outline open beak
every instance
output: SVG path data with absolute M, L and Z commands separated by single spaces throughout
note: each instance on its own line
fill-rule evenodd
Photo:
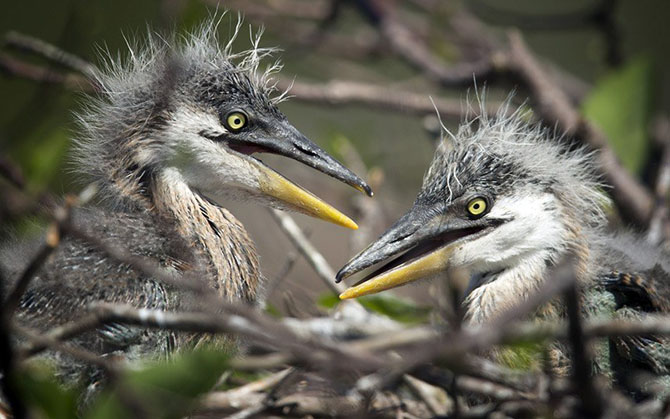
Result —
M 229 145 L 234 150 L 247 155 L 256 152 L 277 154 L 294 159 L 345 183 L 365 193 L 369 196 L 373 195 L 371 188 L 359 177 L 332 157 L 289 124 L 274 130 L 270 138 L 256 138 L 240 142 L 233 142 Z M 290 208 L 308 215 L 328 221 L 352 229 L 358 229 L 357 224 L 345 215 L 313 194 L 290 181 L 258 160 L 252 159 L 258 173 L 258 181 L 261 192 L 287 204 Z
M 338 273 L 336 277 L 337 282 L 382 261 L 393 259 L 366 277 L 356 285 L 346 290 L 340 295 L 340 299 L 348 299 L 376 293 L 396 287 L 421 279 L 433 277 L 450 269 L 452 253 L 466 240 L 470 240 L 486 233 L 489 227 L 485 222 L 438 216 L 430 220 L 431 212 L 424 208 L 416 206 L 400 219 L 376 241 L 348 262 Z
M 348 217 L 330 205 L 308 191 L 290 181 L 272 169 L 260 163 L 262 176 L 259 177 L 259 184 L 262 192 L 285 203 L 290 205 L 293 209 L 299 212 L 352 229 L 358 229 L 358 225 Z

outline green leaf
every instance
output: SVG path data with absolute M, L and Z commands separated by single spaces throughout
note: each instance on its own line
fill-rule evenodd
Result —
M 517 370 L 526 371 L 538 370 L 541 366 L 543 357 L 546 350 L 545 342 L 521 342 L 516 344 L 497 348 L 496 355 L 497 362 L 506 367 Z
M 52 419 L 66 419 L 77 417 L 77 392 L 73 389 L 63 387 L 56 379 L 53 371 L 49 368 L 36 367 L 24 370 L 16 377 L 18 386 L 21 390 L 27 404 L 40 413 L 40 416 Z
M 601 129 L 608 137 L 615 151 L 626 168 L 635 173 L 639 172 L 643 165 L 648 152 L 649 143 L 647 133 L 647 129 L 652 110 L 653 89 L 651 64 L 649 60 L 644 58 L 637 58 L 621 69 L 608 75 L 600 80 L 583 103 L 582 111 L 585 117 Z
M 282 314 L 278 308 L 274 305 L 268 302 L 265 306 L 265 312 L 275 318 L 283 318 Z
M 338 297 L 337 295 L 330 293 L 325 293 L 327 294 L 323 294 L 318 298 L 317 303 L 318 306 L 328 309 L 332 309 L 333 308 L 341 301 Z
M 23 169 L 27 179 L 29 179 L 29 189 L 36 191 L 40 191 L 51 184 L 57 179 L 61 179 L 58 175 L 63 169 L 64 158 L 70 145 L 69 132 L 65 129 L 58 129 L 44 130 L 38 129 L 36 134 L 25 139 L 14 151 L 12 156 Z
M 116 393 L 107 393 L 102 395 L 97 399 L 92 408 L 84 417 L 88 419 L 110 419 L 135 416 L 120 400 Z
M 366 296 L 357 299 L 365 308 L 371 311 L 388 316 L 394 320 L 405 323 L 419 323 L 426 322 L 431 309 L 425 306 L 419 306 L 410 301 L 389 294 Z M 325 308 L 334 308 L 340 301 L 338 297 L 329 293 L 321 296 L 318 300 L 318 305 Z
M 122 404 L 120 397 L 127 401 L 130 396 L 133 402 L 145 411 L 147 417 L 164 418 L 180 418 L 187 414 L 194 404 L 198 396 L 212 389 L 221 375 L 226 370 L 228 355 L 218 350 L 207 348 L 187 353 L 168 361 L 149 366 L 138 371 L 130 371 L 116 387 L 99 398 L 86 418 L 104 419 L 128 416 L 129 403 Z
M 418 323 L 427 321 L 428 315 L 430 312 L 430 307 L 419 306 L 407 300 L 396 297 L 392 295 L 375 295 L 362 297 L 360 301 L 363 306 L 370 310 L 387 316 L 397 321 L 407 323 Z

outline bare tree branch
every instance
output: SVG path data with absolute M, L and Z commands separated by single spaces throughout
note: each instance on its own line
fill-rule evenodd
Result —
M 610 191 L 615 201 L 622 212 L 627 218 L 644 226 L 650 219 L 653 203 L 653 199 L 651 193 L 623 168 L 603 133 L 589 122 L 584 120 L 572 105 L 563 91 L 553 82 L 528 49 L 521 36 L 518 32 L 510 32 L 508 36 L 510 45 L 508 64 L 509 68 L 514 71 L 529 88 L 536 102 L 536 108 L 541 117 L 550 124 L 556 124 L 564 131 L 570 135 L 575 135 L 592 147 L 599 150 L 598 158 L 607 182 L 614 187 Z
M 16 49 L 22 51 L 28 52 L 47 59 L 80 73 L 91 80 L 95 79 L 97 72 L 97 68 L 91 63 L 61 49 L 40 39 L 13 31 L 9 31 L 5 36 L 5 45 Z
M 296 100 L 337 106 L 359 104 L 406 113 L 422 115 L 433 114 L 437 110 L 444 119 L 462 120 L 465 109 L 461 101 L 452 101 L 440 98 L 434 98 L 435 106 L 430 102 L 429 94 L 419 94 L 360 82 L 332 80 L 324 84 L 311 84 L 303 82 L 290 82 L 284 79 L 279 79 L 278 87 L 285 90 L 290 88 L 290 93 Z M 498 107 L 496 103 L 491 103 L 486 105 L 494 114 Z
M 662 154 L 655 187 L 655 198 L 654 209 L 649 226 L 647 237 L 648 241 L 655 245 L 659 244 L 670 239 L 670 223 L 668 211 L 668 196 L 670 193 L 670 120 L 666 117 L 658 117 L 655 123 L 654 136 L 659 144 L 662 148 Z
M 16 383 L 16 362 L 14 349 L 11 342 L 10 329 L 11 325 L 5 314 L 5 310 L 0 310 L 0 387 L 14 418 L 19 419 L 23 419 L 27 417 L 27 409 L 18 389 Z M 0 301 L 5 301 L 3 293 L 4 287 L 0 286 Z M 1 269 L 0 271 L 0 285 L 5 281 Z M 0 414 L 4 413 L 0 407 Z
M 287 235 L 291 241 L 314 269 L 318 276 L 322 281 L 330 290 L 338 295 L 345 291 L 345 285 L 334 282 L 335 272 L 323 256 L 309 241 L 300 228 L 288 214 L 279 210 L 269 209 L 270 213 L 281 228 Z
M 65 74 L 58 72 L 14 58 L 10 55 L 0 52 L 0 72 L 4 73 L 7 75 L 19 77 L 33 81 L 40 82 L 65 85 L 66 88 L 74 90 L 94 91 L 95 89 L 92 83 L 87 78 L 74 74 Z

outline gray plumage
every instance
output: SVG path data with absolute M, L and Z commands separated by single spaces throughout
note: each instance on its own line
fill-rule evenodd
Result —
M 81 241 L 67 238 L 58 248 L 31 283 L 30 287 L 23 296 L 17 315 L 17 323 L 40 332 L 46 332 L 57 326 L 79 320 L 85 315 L 89 305 L 100 301 L 131 305 L 143 308 L 170 310 L 178 309 L 187 302 L 182 300 L 182 293 L 149 278 L 127 265 L 119 263 L 103 252 Z M 192 266 L 204 266 L 203 255 L 188 248 L 188 243 L 167 224 L 157 223 L 149 214 L 111 213 L 97 209 L 83 209 L 73 211 L 73 222 L 88 234 L 114 246 L 123 243 L 123 248 L 133 255 L 149 258 L 167 266 L 177 263 L 187 263 Z M 110 324 L 75 338 L 72 342 L 96 353 L 123 355 L 131 362 L 145 357 L 160 358 L 171 352 L 177 344 L 176 335 L 167 332 L 147 331 L 137 328 Z M 65 355 L 55 352 L 49 352 L 46 357 L 56 361 L 60 375 L 67 381 L 86 379 L 91 372 L 85 365 Z M 23 268 L 22 264 L 4 266 L 3 278 L 18 278 Z M 18 249 L 5 249 L 3 256 L 23 250 L 20 245 Z M 14 256 L 23 260 L 26 254 Z M 7 295 L 9 288 L 5 286 L 3 294 Z M 187 307 L 194 309 L 192 302 Z
M 280 67 L 276 63 L 259 72 L 259 62 L 273 50 L 258 48 L 259 37 L 254 38 L 252 49 L 235 55 L 231 50 L 232 40 L 221 48 L 216 38 L 218 19 L 210 19 L 195 33 L 169 39 L 151 35 L 146 46 L 131 51 L 128 60 L 110 60 L 98 74 L 99 96 L 87 99 L 84 110 L 78 115 L 80 134 L 76 139 L 75 167 L 86 180 L 97 183 L 102 198 L 100 206 L 74 210 L 72 222 L 91 236 L 116 247 L 121 246 L 131 255 L 143 257 L 190 280 L 199 280 L 223 301 L 253 303 L 261 301 L 263 285 L 256 250 L 241 223 L 221 205 L 231 198 L 251 200 L 275 207 L 300 211 L 350 227 L 354 222 L 273 171 L 250 154 L 257 152 L 268 152 L 292 158 L 371 194 L 368 185 L 296 130 L 275 105 L 285 97 L 275 95 L 270 75 Z M 68 236 L 30 284 L 16 317 L 19 324 L 41 332 L 82 317 L 91 303 L 101 301 L 162 310 L 209 310 L 187 292 L 162 283 L 119 261 L 91 245 Z M 164 357 L 174 349 L 190 347 L 195 336 L 114 325 L 107 325 L 77 338 L 74 342 L 102 355 L 118 354 L 132 361 L 149 357 Z M 85 372 L 80 364 L 53 353 L 68 378 Z M 11 278 L 4 288 L 7 292 L 24 267 L 16 263 L 5 263 L 3 278 Z
M 376 241 L 349 262 L 337 275 L 340 280 L 374 264 L 401 255 L 369 276 L 366 281 L 343 294 L 347 298 L 389 288 L 390 278 L 397 284 L 406 282 L 402 277 L 423 278 L 425 272 L 443 272 L 438 279 L 455 272 L 466 273 L 467 282 L 463 303 L 466 322 L 473 324 L 486 322 L 534 294 L 550 275 L 551 270 L 570 253 L 574 255 L 577 279 L 582 290 L 584 313 L 590 317 L 624 318 L 641 317 L 656 312 L 666 312 L 670 307 L 670 258 L 630 232 L 608 232 L 605 214 L 610 204 L 595 173 L 594 155 L 582 149 L 571 150 L 546 128 L 530 123 L 519 110 L 510 115 L 506 106 L 496 117 L 482 114 L 463 123 L 455 134 L 449 133 L 439 145 L 413 207 Z M 639 338 L 613 338 L 610 345 L 599 345 L 595 369 L 607 374 L 622 385 L 636 387 L 621 372 L 631 373 L 640 369 L 662 376 L 665 384 L 669 384 L 670 344 L 656 335 Z M 556 319 L 564 314 L 560 304 L 552 303 L 537 311 L 536 316 Z M 554 358 L 556 369 L 565 371 L 564 357 L 557 346 Z M 435 254 L 448 260 L 429 260 Z

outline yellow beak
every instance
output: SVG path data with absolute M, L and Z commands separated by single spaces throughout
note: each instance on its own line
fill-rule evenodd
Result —
M 393 288 L 421 279 L 431 277 L 445 271 L 449 266 L 449 258 L 454 250 L 454 246 L 450 245 L 446 245 L 418 259 L 403 264 L 344 291 L 339 297 L 341 299 L 349 299 L 376 293 Z
M 257 165 L 260 169 L 259 184 L 261 191 L 266 194 L 290 205 L 296 210 L 305 214 L 349 228 L 354 229 L 358 229 L 357 224 L 348 217 L 316 196 L 290 181 L 275 171 L 263 165 Z

